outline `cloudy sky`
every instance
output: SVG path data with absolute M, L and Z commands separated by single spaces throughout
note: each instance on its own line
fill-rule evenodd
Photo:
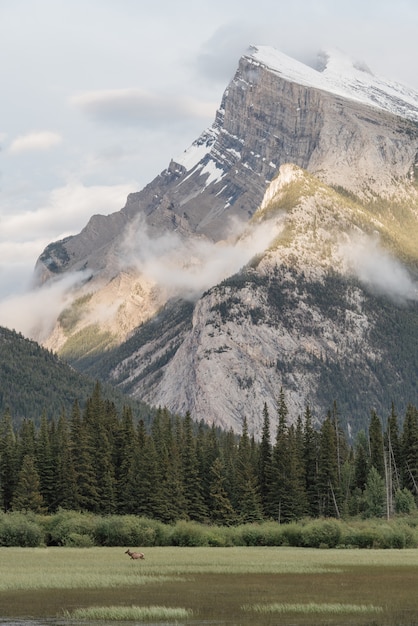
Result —
M 171 159 L 181 154 L 213 120 L 223 92 L 234 73 L 240 56 L 251 43 L 271 45 L 302 61 L 310 60 L 318 50 L 336 46 L 357 60 L 363 60 L 375 74 L 418 88 L 417 53 L 418 3 L 414 0 L 291 0 L 119 0 L 0 0 L 0 82 L 1 86 L 0 125 L 0 305 L 28 287 L 36 259 L 47 243 L 80 231 L 93 213 L 107 214 L 123 207 L 128 192 L 141 189 L 166 167 Z

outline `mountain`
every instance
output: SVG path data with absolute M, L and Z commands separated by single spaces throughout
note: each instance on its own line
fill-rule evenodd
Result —
M 129 195 L 124 208 L 108 216 L 94 215 L 80 234 L 49 244 L 38 260 L 35 274 L 40 285 L 72 276 L 73 303 L 61 313 L 50 336 L 39 339 L 81 370 L 117 385 L 134 396 L 181 413 L 190 410 L 195 418 L 240 430 L 244 414 L 254 435 L 260 434 L 263 404 L 267 402 L 273 421 L 279 389 L 283 388 L 293 421 L 309 405 L 319 423 L 336 400 L 342 423 L 353 433 L 366 423 L 372 407 L 385 416 L 393 400 L 400 411 L 417 400 L 418 347 L 418 92 L 374 76 L 364 64 L 354 63 L 338 52 L 320 53 L 315 68 L 302 64 L 269 47 L 257 46 L 241 58 L 235 75 L 226 90 L 212 126 L 140 192 Z
M 9 410 L 14 423 L 18 425 L 24 418 L 32 420 L 38 425 L 43 414 L 50 418 L 58 419 L 63 410 L 70 416 L 75 400 L 81 407 L 92 394 L 95 384 L 94 380 L 78 372 L 47 349 L 15 332 L 0 326 L 0 416 Z M 151 420 L 152 410 L 144 404 L 126 396 L 105 383 L 102 387 L 102 394 L 104 399 L 114 402 L 118 408 L 129 404 L 135 416 L 140 417 L 147 423 Z

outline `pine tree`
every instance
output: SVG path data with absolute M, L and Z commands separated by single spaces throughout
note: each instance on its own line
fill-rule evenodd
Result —
M 99 495 L 97 487 L 96 475 L 93 464 L 92 441 L 86 426 L 82 420 L 79 405 L 76 400 L 73 406 L 70 425 L 71 441 L 71 455 L 75 460 L 76 496 L 77 508 L 83 510 L 97 512 L 99 509 Z
M 40 490 L 40 482 L 38 473 L 36 468 L 34 456 L 26 455 L 23 459 L 21 469 L 19 473 L 16 487 L 12 503 L 12 509 L 15 511 L 31 512 L 40 514 L 45 512 L 44 502 Z
M 40 491 L 45 505 L 51 513 L 54 509 L 55 493 L 56 492 L 55 477 L 56 475 L 53 463 L 49 430 L 46 414 L 44 413 L 41 418 L 40 427 L 37 434 L 36 445 L 36 466 L 40 482 Z
M 10 411 L 6 410 L 0 422 L 0 486 L 1 506 L 3 511 L 7 512 L 11 507 L 11 505 L 16 483 L 17 459 L 16 439 L 13 427 Z
M 330 413 L 323 422 L 320 431 L 320 439 L 318 469 L 319 516 L 340 516 L 339 503 L 340 494 L 338 478 L 338 462 L 336 448 L 335 430 Z
M 312 423 L 312 414 L 309 406 L 306 406 L 304 418 L 303 449 L 304 472 L 305 478 L 305 491 L 307 499 L 308 509 L 308 514 L 313 517 L 317 517 L 319 510 L 318 481 L 318 434 L 314 429 Z
M 262 436 L 260 446 L 258 466 L 258 481 L 260 493 L 260 497 L 264 516 L 268 517 L 270 516 L 269 503 L 269 483 L 271 476 L 272 450 L 270 430 L 270 419 L 267 404 L 264 402 L 263 413 L 263 419 Z
M 406 412 L 403 426 L 402 439 L 402 451 L 403 479 L 404 486 L 418 497 L 418 410 L 409 403 Z
M 118 462 L 115 474 L 117 489 L 117 509 L 118 513 L 125 514 L 133 513 L 135 509 L 134 499 L 135 497 L 134 478 L 136 458 L 140 454 L 137 432 L 134 425 L 132 411 L 130 407 L 124 406 L 122 414 L 122 422 L 120 428 Z
M 221 458 L 217 457 L 213 462 L 210 471 L 210 514 L 212 522 L 219 525 L 232 525 L 236 520 L 236 515 L 224 486 L 225 479 L 224 472 L 224 467 Z
M 272 518 L 280 522 L 287 521 L 292 519 L 292 505 L 289 481 L 290 477 L 289 473 L 290 467 L 290 451 L 287 420 L 288 411 L 284 396 L 283 390 L 281 388 L 278 406 L 278 422 L 275 443 L 272 451 L 271 474 L 269 482 L 269 512 Z
M 183 425 L 184 433 L 182 457 L 183 463 L 183 478 L 184 492 L 186 503 L 186 511 L 189 518 L 196 521 L 203 521 L 208 515 L 203 496 L 202 483 L 199 473 L 198 463 L 196 451 L 196 442 L 193 433 L 193 425 L 190 413 L 188 411 L 185 416 Z
M 109 426 L 113 417 L 113 407 L 111 407 L 102 400 L 100 383 L 96 383 L 91 397 L 87 401 L 84 413 L 83 422 L 86 436 L 90 443 L 90 452 L 93 468 L 95 475 L 95 486 L 97 491 L 98 497 L 95 503 L 95 512 L 108 514 L 114 512 L 116 505 L 115 481 L 114 453 L 111 429 Z
M 77 489 L 75 465 L 73 456 L 71 452 L 71 446 L 69 425 L 65 414 L 63 411 L 59 418 L 56 430 L 50 438 L 53 462 L 55 469 L 55 490 L 52 510 L 56 510 L 59 508 L 70 510 L 76 510 L 78 507 L 78 494 Z
M 248 433 L 248 427 L 246 418 L 244 418 L 242 432 L 238 447 L 236 466 L 236 492 L 237 504 L 235 508 L 239 514 L 240 522 L 247 523 L 261 521 L 262 517 L 262 507 L 258 487 L 256 467 L 254 465 L 251 452 L 251 445 Z

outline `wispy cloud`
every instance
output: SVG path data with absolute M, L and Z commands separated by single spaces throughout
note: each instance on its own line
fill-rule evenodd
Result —
M 231 220 L 229 229 L 230 235 L 228 240 L 217 243 L 197 237 L 184 240 L 176 232 L 166 232 L 156 237 L 151 236 L 144 221 L 139 219 L 128 231 L 122 249 L 121 263 L 130 266 L 135 266 L 139 271 L 165 289 L 170 296 L 177 295 L 194 297 L 205 290 L 217 284 L 238 271 L 258 253 L 265 250 L 283 227 L 283 219 L 279 218 L 264 222 L 246 231 L 246 224 Z
M 51 333 L 57 318 L 62 311 L 72 300 L 72 289 L 82 282 L 88 277 L 86 273 L 81 272 L 68 274 L 57 280 L 51 282 L 39 289 L 27 291 L 23 293 L 12 295 L 0 302 L 0 325 L 22 332 L 25 336 L 34 338 L 38 341 L 42 341 Z
M 204 102 L 197 99 L 171 94 L 158 94 L 136 88 L 128 88 L 126 89 L 118 89 L 86 92 L 72 97 L 71 104 L 79 108 L 86 114 L 96 120 L 127 125 L 171 124 L 177 120 L 189 121 L 190 117 L 206 119 L 212 119 L 217 106 L 212 102 Z
M 418 286 L 404 265 L 381 246 L 378 236 L 371 237 L 363 234 L 354 237 L 340 246 L 340 251 L 350 271 L 360 279 L 366 286 L 374 291 L 388 296 L 397 301 L 418 300 Z
M 106 214 L 121 209 L 124 205 L 128 194 L 136 190 L 136 184 L 106 185 L 99 185 L 87 186 L 76 180 L 58 188 L 52 190 L 42 205 L 30 210 L 18 213 L 3 211 L 0 235 L 0 241 L 24 241 L 38 237 L 54 239 L 74 233 L 83 228 L 90 217 L 96 213 Z
M 49 150 L 62 142 L 62 137 L 60 134 L 50 131 L 37 131 L 22 135 L 13 140 L 9 148 L 10 153 L 14 154 L 18 154 L 26 152 L 41 151 Z

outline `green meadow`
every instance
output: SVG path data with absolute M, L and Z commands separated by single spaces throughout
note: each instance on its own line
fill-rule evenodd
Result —
M 159 547 L 144 548 L 145 560 L 136 561 L 130 560 L 121 547 L 68 548 L 60 547 L 36 548 L 13 548 L 0 548 L 0 614 L 3 619 L 54 619 L 66 624 L 99 622 L 104 623 L 119 622 L 181 624 L 231 624 L 336 625 L 411 626 L 418 623 L 418 549 L 393 550 L 321 549 L 282 547 L 231 547 L 227 548 Z

